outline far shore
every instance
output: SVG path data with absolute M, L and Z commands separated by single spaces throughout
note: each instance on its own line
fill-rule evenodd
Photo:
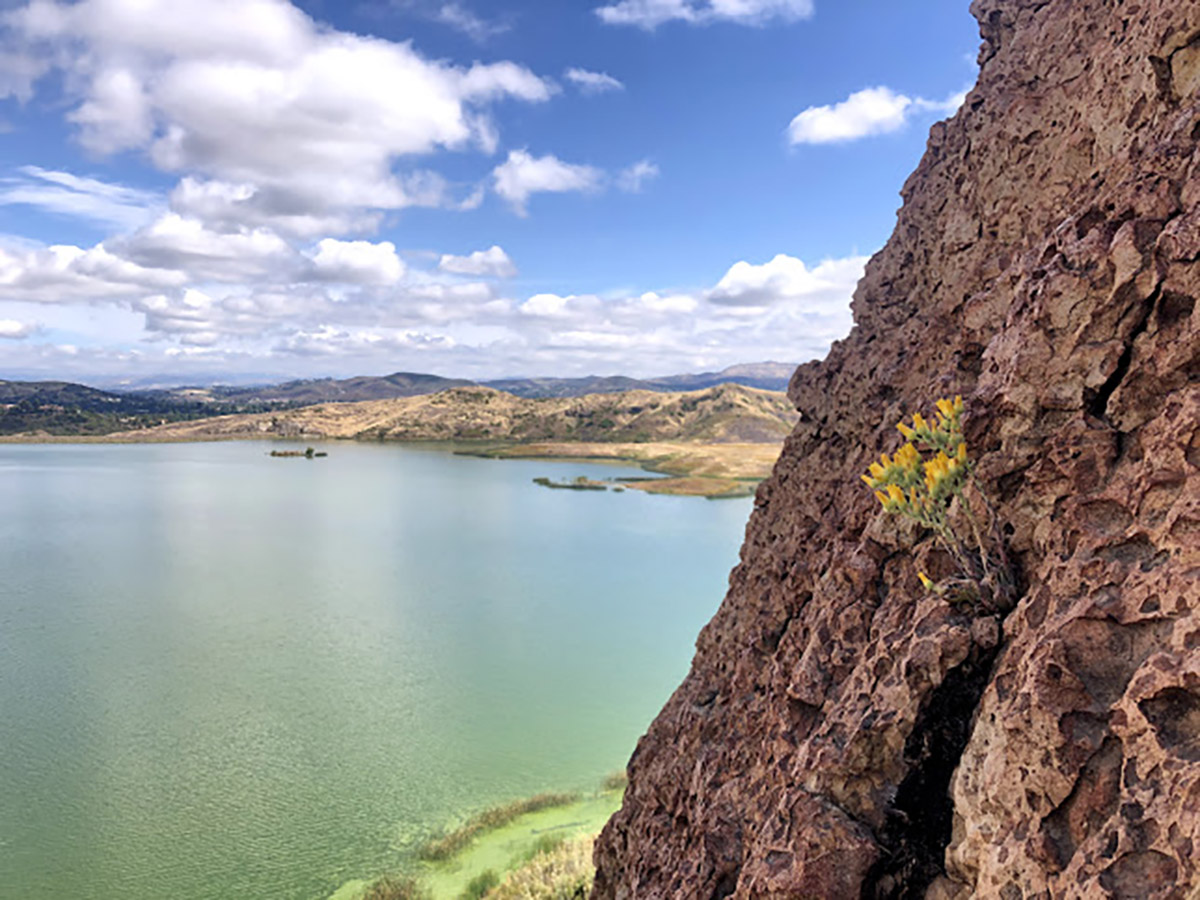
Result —
M 780 452 L 782 444 L 766 443 L 647 442 L 643 443 L 572 442 L 502 443 L 495 442 L 387 441 L 404 446 L 420 447 L 494 459 L 537 459 L 634 465 L 663 477 L 641 480 L 620 480 L 620 487 L 656 494 L 705 497 L 713 499 L 752 496 L 758 483 L 768 477 Z M 0 444 L 138 444 L 261 441 L 292 445 L 300 443 L 362 441 L 354 438 L 330 438 L 319 435 L 276 436 L 247 434 L 195 437 L 147 432 L 143 435 L 137 432 L 120 432 L 107 435 L 69 436 L 30 434 L 0 436 Z

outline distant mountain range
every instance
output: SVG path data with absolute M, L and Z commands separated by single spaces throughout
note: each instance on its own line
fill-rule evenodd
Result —
M 540 378 L 504 379 L 481 382 L 485 386 L 527 398 L 574 397 L 597 393 L 613 393 L 634 390 L 647 390 L 669 392 L 699 390 L 725 383 L 732 383 L 767 390 L 784 391 L 797 364 L 765 362 L 732 366 L 717 372 L 678 375 L 649 379 L 638 379 L 622 376 L 592 376 L 577 378 Z
M 477 382 L 416 373 L 300 380 L 265 386 L 218 386 L 110 391 L 62 381 L 29 382 L 0 380 L 0 435 L 42 431 L 54 435 L 99 434 L 234 413 L 251 413 L 332 403 L 384 400 L 428 395 L 460 387 L 484 386 L 523 398 L 567 398 L 641 390 L 660 392 L 694 391 L 729 383 L 766 390 L 785 390 L 795 364 L 766 362 L 733 366 L 720 371 L 643 379 L 620 376 L 594 376 L 574 378 L 516 378 Z
M 214 401 L 240 403 L 256 402 L 283 405 L 308 405 L 318 403 L 389 399 L 435 393 L 457 387 L 480 385 L 527 398 L 571 397 L 636 390 L 672 392 L 704 389 L 728 382 L 766 390 L 785 390 L 796 364 L 765 362 L 732 366 L 721 371 L 641 379 L 624 376 L 591 376 L 572 378 L 541 377 L 500 379 L 475 382 L 432 375 L 400 372 L 385 376 L 361 376 L 343 380 L 325 379 L 292 381 L 265 387 L 217 387 L 205 389 L 174 389 L 175 395 L 206 396 Z

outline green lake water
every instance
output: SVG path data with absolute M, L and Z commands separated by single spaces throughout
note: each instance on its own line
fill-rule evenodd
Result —
M 752 502 L 550 490 L 532 485 L 532 477 L 619 476 L 615 467 L 574 463 L 486 460 L 393 445 L 330 444 L 328 459 L 270 459 L 266 443 L 166 445 L 0 445 L 0 897 L 108 900 L 317 900 L 349 881 L 404 866 L 427 834 L 485 806 L 546 791 L 590 790 L 625 763 L 639 735 L 687 671 L 696 634 L 722 599 Z

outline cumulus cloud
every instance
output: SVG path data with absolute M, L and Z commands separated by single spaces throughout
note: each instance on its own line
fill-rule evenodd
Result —
M 658 166 L 647 160 L 642 160 L 628 167 L 620 172 L 617 177 L 617 185 L 620 190 L 630 193 L 640 193 L 647 182 L 657 178 L 660 173 Z
M 853 257 L 848 259 L 825 261 L 810 270 L 802 260 L 783 254 L 779 254 L 765 264 L 756 265 L 741 261 L 733 265 L 705 297 L 709 302 L 722 306 L 763 309 L 779 303 L 807 299 L 822 302 L 831 298 L 838 301 L 846 297 L 846 288 L 854 285 L 860 277 L 865 260 Z
M 78 301 L 111 300 L 132 298 L 152 291 L 183 287 L 187 280 L 185 273 L 144 267 L 110 252 L 101 244 L 87 250 L 73 246 L 58 245 L 37 249 L 0 249 L 0 300 L 54 303 Z
M 153 217 L 163 204 L 162 198 L 156 193 L 76 175 L 68 172 L 48 170 L 32 165 L 19 168 L 13 175 L 0 179 L 0 205 L 23 205 L 91 222 L 101 226 L 128 229 L 139 227 Z
M 399 161 L 444 149 L 494 148 L 497 138 L 487 110 L 496 100 L 545 101 L 557 90 L 553 83 L 508 60 L 462 67 L 424 58 L 412 46 L 320 27 L 287 0 L 81 0 L 75 3 L 38 0 L 3 14 L 4 37 L 0 52 L 0 92 L 26 96 L 48 70 L 58 69 L 80 143 L 98 154 L 143 150 L 159 168 L 197 179 L 178 201 L 193 206 L 217 202 L 226 215 L 245 210 L 256 225 L 273 215 L 290 216 L 303 228 L 305 215 L 326 218 L 360 210 L 381 210 L 451 202 L 444 185 L 428 174 L 415 178 L 395 173 Z M 29 54 L 46 61 L 40 68 L 27 65 Z
M 811 17 L 814 8 L 812 0 L 619 0 L 619 2 L 594 9 L 596 13 L 606 24 L 636 26 L 650 31 L 667 22 L 678 21 L 696 25 L 723 21 L 746 25 L 762 26 L 774 21 L 789 22 Z
M 534 157 L 524 150 L 514 150 L 509 153 L 506 161 L 493 171 L 494 190 L 509 203 L 518 214 L 524 216 L 527 212 L 527 202 L 530 196 L 536 193 L 555 192 L 586 192 L 598 190 L 603 182 L 603 172 L 591 166 L 565 163 L 552 155 Z
M 11 319 L 0 319 L 0 339 L 7 340 L 20 340 L 25 338 L 36 332 L 38 328 L 37 324 L 23 322 Z
M 788 128 L 790 144 L 820 144 L 852 141 L 865 137 L 899 131 L 917 112 L 932 112 L 944 115 L 954 114 L 965 98 L 965 92 L 956 94 L 943 101 L 932 101 L 900 94 L 880 85 L 853 93 L 845 100 L 835 104 L 809 107 L 794 117 Z
M 518 274 L 517 268 L 504 250 L 496 244 L 486 250 L 475 251 L 466 256 L 458 256 L 447 254 L 441 256 L 438 267 L 442 271 L 453 274 L 484 277 L 511 278 Z
M 570 82 L 576 85 L 584 94 L 597 94 L 612 91 L 619 91 L 624 89 L 624 83 L 606 73 L 595 72 L 579 68 L 568 68 L 563 76 Z
M 107 242 L 105 246 L 125 259 L 144 267 L 161 270 L 176 270 L 195 280 L 211 280 L 241 283 L 248 280 L 276 277 L 295 263 L 296 254 L 288 243 L 272 231 L 261 227 L 222 232 L 210 229 L 203 222 L 168 212 L 148 226 L 127 237 Z
M 329 237 L 319 242 L 315 253 L 311 256 L 314 280 L 366 285 L 394 285 L 404 276 L 405 266 L 397 255 L 395 247 L 391 242 L 374 243 L 366 241 L 343 242 Z
M 634 295 L 603 298 L 592 294 L 536 293 L 515 306 L 505 321 L 526 347 L 525 373 L 540 359 L 551 370 L 645 372 L 645 359 L 654 359 L 660 373 L 726 365 L 755 358 L 813 359 L 825 353 L 832 341 L 844 337 L 851 327 L 850 300 L 867 258 L 855 256 L 807 265 L 800 259 L 781 254 L 764 263 L 736 262 L 714 286 L 685 292 L 646 292 Z
M 330 326 L 323 326 L 315 330 L 296 333 L 278 342 L 273 349 L 280 353 L 307 357 L 322 356 L 374 356 L 384 352 L 388 354 L 405 351 L 444 350 L 455 347 L 454 340 L 446 336 L 413 331 L 383 330 L 345 330 Z

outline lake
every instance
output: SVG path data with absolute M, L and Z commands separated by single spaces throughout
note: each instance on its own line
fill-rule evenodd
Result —
M 430 831 L 484 806 L 549 790 L 590 790 L 625 763 L 637 739 L 688 669 L 696 635 L 722 599 L 752 502 L 545 489 L 531 478 L 645 474 L 595 463 L 489 460 L 406 446 L 333 443 L 327 459 L 270 459 L 271 443 L 159 445 L 0 445 L 0 896 L 17 898 L 72 897 L 99 900 L 259 900 L 324 898 L 349 879 L 370 877 L 401 864 Z

